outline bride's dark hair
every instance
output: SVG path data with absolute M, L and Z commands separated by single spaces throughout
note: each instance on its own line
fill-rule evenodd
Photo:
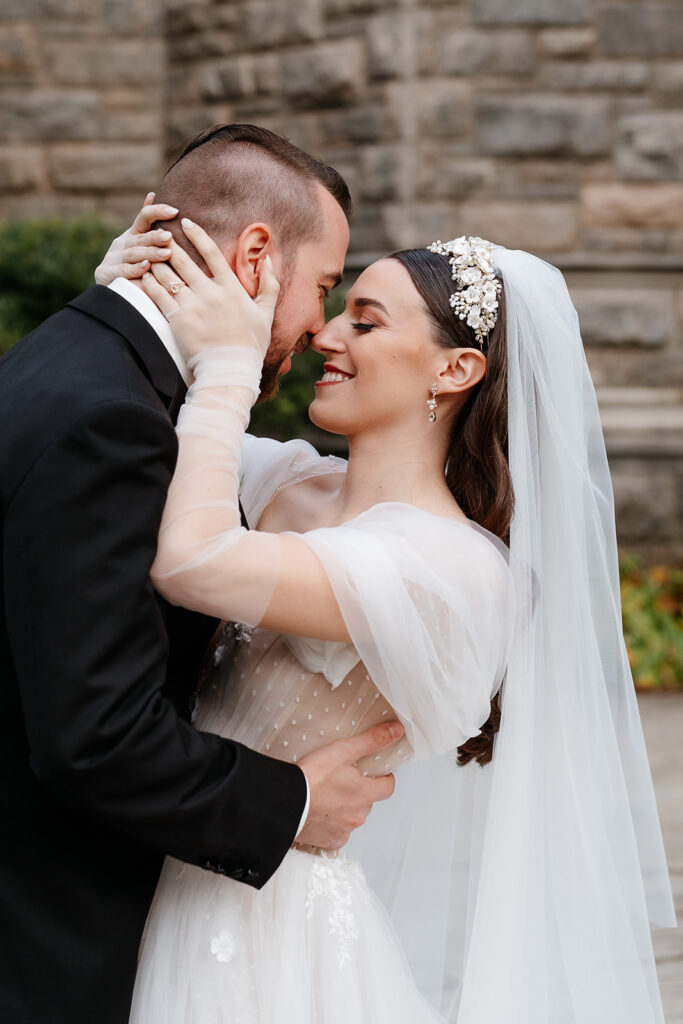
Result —
M 509 534 L 514 505 L 514 496 L 508 460 L 507 430 L 508 418 L 507 393 L 507 359 L 504 291 L 500 291 L 497 323 L 483 347 L 487 360 L 485 376 L 474 386 L 454 421 L 446 467 L 446 480 L 453 496 L 468 517 L 494 534 L 509 546 Z M 424 249 L 412 249 L 394 253 L 390 256 L 406 269 L 423 300 L 434 325 L 435 341 L 446 348 L 479 347 L 472 329 L 455 315 L 449 301 L 455 287 L 447 258 Z M 495 733 L 499 730 L 501 712 L 498 692 L 491 701 L 491 713 L 478 734 L 458 747 L 457 764 L 463 765 L 474 759 L 483 766 L 492 760 Z

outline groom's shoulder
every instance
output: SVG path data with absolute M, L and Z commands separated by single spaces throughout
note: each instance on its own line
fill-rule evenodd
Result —
M 102 430 L 106 419 L 107 429 L 137 432 L 163 441 L 164 448 L 174 449 L 175 434 L 164 404 L 147 377 L 125 337 L 113 327 L 70 305 L 51 317 L 22 339 L 0 360 L 0 435 L 7 442 L 0 454 L 0 490 L 22 476 L 25 468 L 36 463 L 42 453 L 62 438 L 79 431 Z
M 19 341 L 0 361 L 0 407 L 13 404 L 18 415 L 21 408 L 39 408 L 43 419 L 52 413 L 77 412 L 106 402 L 127 401 L 162 409 L 162 405 L 141 367 L 133 349 L 120 329 L 85 312 L 79 302 L 91 293 L 87 292 L 48 319 Z M 112 294 L 113 301 L 128 306 L 119 296 Z M 130 316 L 135 319 L 139 315 L 131 308 Z M 105 289 L 91 289 L 101 293 Z

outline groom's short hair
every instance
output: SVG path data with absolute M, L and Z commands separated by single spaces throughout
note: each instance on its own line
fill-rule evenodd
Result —
M 342 176 L 332 167 L 316 159 L 283 137 L 263 127 L 247 124 L 228 124 L 211 127 L 188 140 L 166 172 L 156 193 L 155 203 L 168 203 L 199 224 L 221 245 L 238 236 L 247 225 L 259 221 L 269 224 L 288 264 L 301 243 L 315 237 L 322 229 L 322 214 L 316 192 L 316 182 L 326 188 L 349 218 L 352 206 L 350 193 Z M 203 262 L 176 222 L 159 222 L 158 226 L 171 229 L 177 242 L 202 266 Z

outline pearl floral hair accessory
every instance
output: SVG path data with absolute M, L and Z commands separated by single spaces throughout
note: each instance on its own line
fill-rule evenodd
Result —
M 460 289 L 450 296 L 450 304 L 458 318 L 465 321 L 473 330 L 482 352 L 485 340 L 497 322 L 498 298 L 503 285 L 495 276 L 491 260 L 492 254 L 491 243 L 477 236 L 461 236 L 448 242 L 437 241 L 426 247 L 429 251 L 449 258 L 453 279 Z

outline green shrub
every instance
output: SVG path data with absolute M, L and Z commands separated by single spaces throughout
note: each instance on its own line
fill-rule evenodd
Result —
M 679 567 L 655 566 L 645 569 L 639 556 L 631 555 L 620 558 L 620 576 L 623 624 L 630 665 L 636 686 L 640 689 L 656 689 L 667 690 L 683 688 L 683 569 Z
M 0 224 L 0 352 L 7 350 L 13 343 L 63 306 L 75 296 L 94 283 L 94 272 L 112 240 L 122 229 L 105 223 L 92 214 L 70 219 L 58 218 L 12 221 Z

